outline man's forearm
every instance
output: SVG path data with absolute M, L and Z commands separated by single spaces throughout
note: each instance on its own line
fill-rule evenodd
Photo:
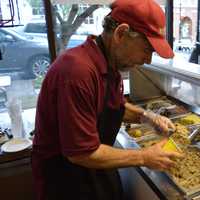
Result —
M 129 103 L 125 103 L 125 112 L 123 120 L 125 122 L 136 123 L 140 123 L 141 116 L 143 115 L 144 111 L 144 109 L 140 107 Z
M 97 150 L 88 155 L 80 156 L 68 157 L 68 158 L 71 162 L 88 168 L 101 169 L 117 168 L 141 165 L 143 165 L 144 162 L 142 152 L 141 150 L 128 150 L 120 149 L 113 147 L 107 145 L 101 144 Z

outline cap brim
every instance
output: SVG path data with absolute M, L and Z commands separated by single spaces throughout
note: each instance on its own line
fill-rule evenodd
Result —
M 165 58 L 173 58 L 174 56 L 173 50 L 171 48 L 167 41 L 163 38 L 153 37 L 147 36 L 147 38 L 156 52 L 162 57 Z

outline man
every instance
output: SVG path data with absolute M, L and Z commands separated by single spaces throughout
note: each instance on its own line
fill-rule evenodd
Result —
M 124 121 L 135 122 L 148 122 L 164 133 L 167 133 L 169 128 L 175 128 L 170 120 L 150 112 L 145 112 L 143 109 L 125 102 L 123 98 L 122 81 L 119 72 L 130 69 L 137 65 L 151 62 L 152 53 L 154 50 L 161 56 L 167 58 L 173 57 L 173 52 L 164 38 L 162 31 L 165 25 L 165 17 L 163 12 L 159 6 L 152 0 L 118 0 L 111 5 L 112 12 L 105 19 L 103 32 L 99 37 L 89 36 L 86 42 L 82 45 L 66 51 L 53 63 L 44 80 L 39 97 L 36 116 L 35 134 L 32 159 L 33 172 L 38 198 L 42 200 L 49 199 L 62 200 L 66 199 L 81 200 L 119 200 L 123 199 L 122 189 L 120 179 L 116 169 L 121 167 L 136 166 L 146 166 L 153 169 L 165 170 L 171 167 L 174 163 L 172 159 L 181 156 L 177 153 L 173 152 L 166 152 L 162 150 L 165 141 L 143 150 L 128 150 L 118 149 L 112 146 L 114 142 L 123 118 Z

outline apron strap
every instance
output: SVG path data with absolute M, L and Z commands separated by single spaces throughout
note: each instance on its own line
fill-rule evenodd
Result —
M 103 42 L 103 40 L 101 36 L 100 34 L 96 39 L 96 42 L 101 51 L 105 58 L 107 62 L 107 67 L 108 73 L 106 79 L 106 90 L 104 98 L 103 108 L 103 112 L 108 102 L 110 95 L 110 86 L 109 81 L 112 73 L 112 69 L 110 65 L 109 64 L 108 59 L 106 53 L 105 46 Z

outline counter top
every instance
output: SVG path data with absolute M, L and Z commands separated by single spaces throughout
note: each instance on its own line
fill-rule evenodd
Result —
M 143 178 L 149 185 L 154 192 L 158 195 L 160 199 L 165 200 L 181 200 L 186 199 L 183 192 L 169 179 L 165 173 L 151 170 L 145 167 L 138 167 L 137 170 L 139 173 Z M 117 140 L 123 148 L 128 149 L 138 149 L 139 147 L 137 143 L 134 140 L 127 137 L 126 134 L 122 128 L 118 134 L 117 139 Z
M 196 83 L 194 84 L 200 85 L 200 65 L 188 62 L 183 59 L 183 58 L 176 56 L 172 59 L 165 59 L 158 56 L 154 55 L 152 59 L 152 63 L 150 64 L 144 64 L 144 68 L 146 68 L 163 73 L 186 81 Z
M 172 59 L 165 59 L 158 56 L 153 56 L 152 62 L 153 63 L 149 65 L 158 66 L 162 66 L 160 67 L 164 68 L 176 71 L 176 72 L 180 72 L 181 69 L 182 73 L 186 73 L 188 76 L 188 72 L 190 76 L 193 76 L 197 78 L 200 78 L 200 65 L 188 62 L 181 57 L 180 56 L 176 56 Z
M 18 160 L 26 158 L 30 158 L 31 154 L 31 148 L 27 148 L 29 149 L 26 149 L 22 151 L 9 153 L 5 153 L 1 151 L 1 148 L 0 151 L 0 164 L 4 163 Z
M 137 167 L 136 169 L 141 176 L 147 183 L 160 199 L 165 200 L 179 200 L 188 199 L 188 200 L 191 198 L 186 198 L 183 192 L 169 179 L 165 173 L 152 170 L 149 169 L 145 167 Z M 0 164 L 2 164 L 24 159 L 30 159 L 31 152 L 31 148 L 21 151 L 13 153 L 4 153 L 0 151 Z M 121 128 L 117 136 L 117 141 L 123 149 L 138 149 L 139 147 L 137 143 L 132 139 L 128 137 L 126 132 L 122 129 Z

